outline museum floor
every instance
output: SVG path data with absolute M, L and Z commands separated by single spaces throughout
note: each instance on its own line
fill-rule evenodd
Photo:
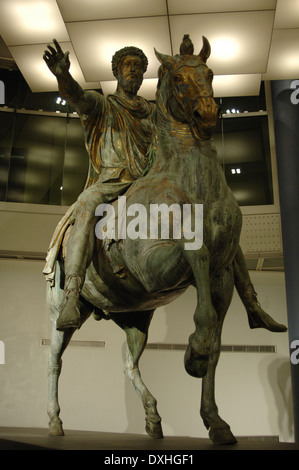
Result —
M 65 431 L 65 436 L 61 437 L 48 436 L 48 429 L 22 428 L 12 428 L 0 427 L 0 450 L 89 450 L 112 451 L 126 451 L 130 452 L 139 451 L 181 451 L 189 451 L 212 450 L 290 450 L 299 450 L 299 444 L 291 443 L 274 442 L 270 440 L 263 440 L 239 437 L 237 445 L 221 446 L 215 445 L 208 439 L 189 437 L 177 437 L 167 436 L 160 440 L 154 440 L 145 435 L 140 435 L 121 433 L 88 432 L 84 431 Z

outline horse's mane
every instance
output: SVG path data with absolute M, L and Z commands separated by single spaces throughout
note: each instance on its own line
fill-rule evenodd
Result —
M 142 176 L 146 176 L 152 167 L 155 159 L 156 153 L 156 146 L 157 128 L 158 126 L 163 127 L 162 119 L 161 118 L 163 114 L 165 120 L 167 117 L 167 105 L 166 107 L 167 99 L 168 77 L 166 68 L 160 65 L 158 73 L 158 80 L 156 94 L 156 98 L 155 102 L 156 104 L 153 116 L 153 118 L 155 129 L 155 135 L 149 151 L 148 158 L 148 164 Z

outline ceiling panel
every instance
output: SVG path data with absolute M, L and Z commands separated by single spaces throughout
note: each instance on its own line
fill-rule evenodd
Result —
M 247 74 L 241 75 L 215 75 L 213 82 L 214 97 L 219 97 L 244 96 L 258 96 L 260 92 L 261 78 L 261 74 Z
M 34 44 L 47 42 L 55 37 L 60 41 L 68 41 L 69 39 L 66 28 L 55 0 L 1 0 L 0 5 L 0 27 L 1 35 L 7 46 L 15 45 Z
M 154 16 L 159 15 L 166 15 L 167 13 L 166 0 L 153 0 L 149 1 L 131 0 L 83 0 L 56 0 L 65 22 L 92 20 L 121 18 Z
M 288 79 L 299 79 L 299 29 L 279 29 L 273 31 L 272 43 L 269 58 L 267 72 L 263 75 L 263 79 L 267 80 Z
M 169 14 L 207 13 L 216 12 L 245 11 L 275 9 L 276 4 L 276 0 L 224 0 L 226 1 L 220 0 L 183 0 L 168 0 Z
M 44 50 L 45 50 L 48 44 L 40 44 L 36 45 L 13 46 L 8 49 L 22 71 L 23 76 L 33 92 L 54 91 L 58 90 L 56 78 L 54 76 L 50 71 L 43 59 Z M 70 51 L 71 63 L 71 67 L 70 71 L 75 80 L 85 89 L 91 89 L 100 88 L 100 82 L 86 83 L 72 47 L 71 43 L 67 42 L 68 43 L 61 43 L 61 47 L 66 51 L 66 50 Z
M 169 54 L 171 53 L 167 22 L 167 16 L 162 17 L 95 21 L 91 22 L 76 22 L 67 24 L 69 34 L 79 62 L 81 66 L 86 80 L 89 81 L 105 81 L 114 79 L 111 68 L 111 59 L 114 53 L 119 49 L 123 47 L 133 45 L 141 48 L 148 58 L 149 66 L 144 78 L 156 78 L 159 63 L 154 54 L 154 48 L 164 53 Z
M 287 28 L 299 28 L 299 0 L 278 0 L 277 3 L 275 19 L 274 27 L 277 29 L 280 28 L 286 29 Z
M 170 17 L 171 34 L 173 39 L 174 53 L 178 53 L 181 40 L 185 33 L 189 33 L 194 44 L 195 50 L 199 52 L 202 46 L 202 35 L 206 36 L 210 41 L 212 50 L 209 65 L 213 70 L 215 74 L 220 75 L 261 73 L 266 72 L 268 56 L 271 40 L 272 30 L 274 15 L 274 11 L 261 11 L 259 12 L 223 13 L 196 15 L 174 16 Z

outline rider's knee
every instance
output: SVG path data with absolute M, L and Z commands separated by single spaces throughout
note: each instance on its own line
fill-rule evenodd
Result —
M 96 207 L 103 202 L 103 199 L 101 195 L 93 193 L 89 192 L 91 193 L 82 193 L 78 198 L 76 205 L 76 212 L 87 212 L 90 214 L 94 215 L 95 213 Z
M 81 194 L 77 201 L 75 210 L 74 215 L 75 220 L 88 221 L 96 218 L 95 214 L 97 206 L 102 203 L 102 199 L 98 197 L 85 197 L 87 196 Z

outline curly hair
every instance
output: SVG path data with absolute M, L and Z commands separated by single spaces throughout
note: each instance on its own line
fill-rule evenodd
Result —
M 116 52 L 115 53 L 112 58 L 112 69 L 113 75 L 117 78 L 118 73 L 118 69 L 120 62 L 125 56 L 129 55 L 138 56 L 141 60 L 144 74 L 147 69 L 148 64 L 148 60 L 142 50 L 134 46 L 128 46 L 121 49 Z

